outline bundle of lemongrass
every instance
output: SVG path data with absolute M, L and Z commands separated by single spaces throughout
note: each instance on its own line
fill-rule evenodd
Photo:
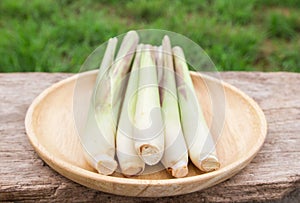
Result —
M 117 39 L 113 38 L 109 40 L 99 71 L 92 98 L 85 130 L 81 138 L 82 145 L 88 162 L 101 174 L 110 175 L 119 167 L 122 173 L 127 177 L 142 174 L 146 165 L 154 165 L 161 162 L 170 174 L 174 177 L 185 177 L 188 173 L 188 157 L 194 165 L 202 171 L 207 172 L 218 169 L 220 165 L 215 150 L 215 144 L 206 123 L 199 103 L 195 104 L 196 95 L 183 51 L 180 47 L 172 47 L 168 36 L 163 37 L 162 46 L 157 47 L 149 45 L 139 44 L 139 36 L 135 31 L 131 31 L 126 34 L 116 55 Z M 199 117 L 199 125 L 195 128 L 190 121 Z

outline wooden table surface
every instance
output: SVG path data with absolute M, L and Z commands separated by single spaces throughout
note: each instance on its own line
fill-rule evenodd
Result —
M 181 202 L 185 201 L 198 202 L 230 202 L 234 201 L 243 202 L 247 201 L 286 202 L 296 202 L 300 200 L 300 74 L 292 73 L 230 72 L 223 72 L 222 77 L 225 81 L 239 88 L 258 102 L 266 116 L 268 124 L 268 134 L 262 149 L 250 164 L 238 174 L 226 181 L 206 190 L 180 196 L 159 198 L 138 198 L 117 196 L 93 190 L 80 185 L 65 178 L 45 164 L 37 155 L 30 144 L 25 132 L 24 120 L 27 109 L 35 97 L 50 85 L 71 75 L 60 73 L 26 73 L 0 74 L 0 201 L 19 201 L 34 202 L 38 200 L 59 202 L 66 201 L 90 202 L 94 201 L 107 202 L 125 202 L 156 201 L 165 202 L 176 201 Z

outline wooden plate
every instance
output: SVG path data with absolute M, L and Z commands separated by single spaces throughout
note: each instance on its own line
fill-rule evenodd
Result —
M 189 173 L 188 177 L 177 179 L 172 178 L 165 170 L 152 174 L 131 178 L 125 178 L 117 172 L 110 176 L 101 175 L 95 172 L 87 163 L 84 158 L 74 122 L 73 107 L 73 101 L 74 89 L 79 76 L 81 79 L 81 86 L 76 91 L 79 96 L 86 97 L 90 94 L 96 78 L 97 72 L 92 71 L 76 75 L 61 81 L 53 85 L 40 94 L 32 103 L 27 113 L 25 121 L 27 135 L 35 150 L 44 161 L 55 170 L 64 176 L 78 183 L 97 190 L 120 195 L 133 196 L 146 196 L 150 197 L 178 195 L 201 190 L 219 183 L 229 178 L 238 172 L 248 164 L 254 157 L 262 146 L 266 136 L 267 127 L 265 117 L 262 111 L 254 101 L 238 89 L 230 85 L 208 76 L 201 75 L 191 72 L 191 75 L 206 118 L 213 131 L 212 121 L 216 116 L 212 116 L 212 107 L 210 87 L 223 87 L 225 95 L 225 106 L 219 109 L 225 108 L 225 121 L 217 145 L 217 151 L 221 164 L 221 168 L 216 171 L 203 174 L 191 164 L 189 166 Z M 216 105 L 224 105 L 224 101 L 220 103 Z

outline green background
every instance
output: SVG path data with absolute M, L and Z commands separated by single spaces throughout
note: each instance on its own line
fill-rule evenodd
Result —
M 44 71 L 49 72 L 77 72 L 88 55 L 98 46 L 112 37 L 124 33 L 131 29 L 141 29 L 152 28 L 169 30 L 185 35 L 200 45 L 210 56 L 219 70 L 273 71 L 291 71 L 300 72 L 300 0 L 218 0 L 208 0 L 204 1 L 192 0 L 175 0 L 171 1 L 153 0 L 126 1 L 116 0 L 105 0 L 99 1 L 79 0 L 75 1 L 67 0 L 56 1 L 52 0 L 0 0 L 0 72 Z

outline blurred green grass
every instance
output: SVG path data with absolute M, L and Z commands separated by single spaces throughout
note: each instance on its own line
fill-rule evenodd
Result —
M 168 30 L 185 35 L 200 45 L 210 56 L 219 70 L 273 71 L 291 71 L 300 72 L 300 0 L 266 0 L 262 1 L 256 0 L 230 0 L 226 1 L 220 0 L 208 0 L 204 1 L 192 0 L 175 0 L 171 1 L 155 0 L 150 1 L 144 0 L 125 1 L 119 0 L 79 0 L 75 1 L 65 0 L 54 1 L 50 0 L 0 0 L 0 72 L 20 72 L 35 71 L 58 72 L 77 72 L 86 58 L 96 47 L 110 38 L 133 29 L 155 28 Z

